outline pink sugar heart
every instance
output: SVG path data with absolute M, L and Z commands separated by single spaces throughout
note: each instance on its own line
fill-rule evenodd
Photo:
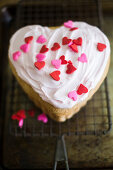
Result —
M 37 61 L 39 61 L 39 62 L 44 60 L 46 56 L 43 54 L 40 53 L 36 55 Z
M 21 53 L 22 52 L 18 51 L 14 53 L 13 54 L 13 60 L 16 61 L 17 61 L 19 57 L 21 54 Z
M 42 123 L 47 123 L 48 121 L 48 119 L 45 113 L 41 113 L 43 114 L 38 115 L 37 119 L 40 121 L 44 122 Z
M 36 42 L 39 43 L 43 44 L 44 43 L 48 40 L 42 35 L 40 35 L 37 40 Z
M 72 28 L 73 26 L 73 21 L 69 20 L 70 21 L 64 22 L 64 26 L 68 28 Z
M 20 46 L 20 49 L 25 53 L 27 53 L 28 52 L 30 48 L 30 44 L 24 44 Z
M 52 60 L 51 63 L 56 69 L 59 69 L 61 64 L 61 60 L 57 59 L 59 60 Z
M 23 119 L 20 119 L 19 122 L 19 127 L 22 128 L 23 126 Z
M 68 93 L 68 97 L 72 99 L 74 101 L 78 100 L 77 99 L 77 92 L 76 91 L 72 91 Z
M 85 53 L 82 53 L 80 57 L 78 57 L 78 61 L 82 62 L 82 63 L 86 62 L 87 64 L 87 58 Z

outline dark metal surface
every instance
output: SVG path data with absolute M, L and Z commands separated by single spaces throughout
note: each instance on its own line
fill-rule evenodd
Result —
M 13 76 L 9 67 L 6 76 L 8 82 L 7 87 L 7 95 L 5 95 L 4 104 L 5 105 L 4 109 L 4 113 L 9 116 L 9 126 L 10 134 L 17 136 L 59 136 L 64 134 L 69 135 L 97 135 L 106 134 L 110 130 L 111 126 L 111 120 L 109 102 L 108 90 L 107 83 L 106 79 L 98 91 L 82 110 L 71 119 L 63 123 L 57 123 L 50 119 L 46 125 L 42 123 L 37 121 L 37 115 L 41 113 L 41 110 L 35 107 L 33 103 L 29 99 Z M 43 0 L 39 1 L 31 0 L 24 0 L 19 3 L 17 10 L 17 15 L 15 23 L 12 28 L 12 32 L 13 32 L 20 27 L 31 24 L 39 24 L 49 26 L 61 25 L 65 21 L 69 19 L 80 21 L 84 21 L 99 27 L 101 26 L 102 16 L 99 1 L 95 0 L 72 0 L 68 1 L 60 0 L 49 0 L 51 1 Z M 20 109 L 25 109 L 27 114 L 27 118 L 24 122 L 24 125 L 22 129 L 19 128 L 17 122 L 11 120 L 11 115 Z M 27 111 L 30 109 L 34 109 L 36 113 L 34 118 L 29 117 Z
M 74 0 L 69 0 L 71 1 L 65 0 L 48 0 L 50 1 L 44 0 L 40 1 L 32 0 L 21 0 L 18 8 L 17 17 L 17 28 L 19 28 L 19 27 L 31 24 L 39 24 L 47 26 L 57 26 L 63 24 L 63 22 L 70 19 L 75 21 L 85 21 L 91 24 L 100 26 L 99 25 L 100 23 L 101 12 L 100 14 L 100 8 L 98 0 Z

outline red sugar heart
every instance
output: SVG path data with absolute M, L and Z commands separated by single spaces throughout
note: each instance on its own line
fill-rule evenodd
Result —
M 68 63 L 72 64 L 72 61 L 70 60 L 69 59 Z
M 82 45 L 82 37 L 80 37 L 78 38 L 73 40 L 73 43 L 80 46 Z
M 32 117 L 34 117 L 35 113 L 36 112 L 32 109 L 30 110 L 28 110 L 28 114 Z
M 97 49 L 102 52 L 106 47 L 106 45 L 101 43 L 98 43 L 97 45 Z
M 67 60 L 66 62 L 65 57 L 63 54 L 60 58 L 61 60 L 61 64 L 67 64 Z
M 78 49 L 76 44 L 72 44 L 69 46 L 74 52 L 78 53 Z
M 69 30 L 69 31 L 73 31 L 78 29 L 78 27 L 74 27 Z
M 54 80 L 59 81 L 60 80 L 60 76 L 59 78 L 61 72 L 57 70 L 58 71 L 53 71 L 55 72 L 50 73 L 50 75 Z
M 40 51 L 40 53 L 44 53 L 48 52 L 49 49 L 45 46 L 47 45 L 43 45 Z
M 23 119 L 27 118 L 26 117 L 25 112 L 25 110 L 20 110 L 15 114 L 18 116 L 22 118 Z
M 33 36 L 30 36 L 25 38 L 25 42 L 28 44 L 33 40 Z
M 62 45 L 70 44 L 69 43 L 73 40 L 66 38 L 68 37 L 63 37 L 62 41 Z
M 17 120 L 20 121 L 21 119 L 25 119 L 26 118 L 25 111 L 26 110 L 19 110 L 19 111 L 11 116 L 11 117 L 13 120 Z
M 80 84 L 79 88 L 78 86 L 77 94 L 80 95 L 84 93 L 87 93 L 88 91 L 87 87 L 86 87 L 82 84 Z
M 71 74 L 76 70 L 77 70 L 73 65 L 69 63 L 67 66 L 66 74 L 67 72 L 67 74 Z
M 20 117 L 15 114 L 14 113 L 11 117 L 12 120 L 16 120 L 20 121 L 21 119 L 21 117 Z
M 54 43 L 52 48 L 50 49 L 53 51 L 55 51 L 59 49 L 60 47 L 61 46 L 57 43 Z
M 39 70 L 41 70 L 45 65 L 45 61 L 40 61 L 39 63 L 38 61 L 34 63 L 34 66 Z

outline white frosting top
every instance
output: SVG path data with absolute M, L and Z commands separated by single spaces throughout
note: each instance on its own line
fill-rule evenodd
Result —
M 17 72 L 18 76 L 31 86 L 34 90 L 34 91 L 38 93 L 43 100 L 53 105 L 58 108 L 71 108 L 76 104 L 86 99 L 88 94 L 91 89 L 95 88 L 102 76 L 106 66 L 108 59 L 110 55 L 110 45 L 108 40 L 106 36 L 96 27 L 90 25 L 83 22 L 74 22 L 74 27 L 78 27 L 78 29 L 73 31 L 69 31 L 69 28 L 62 26 L 54 30 L 47 27 L 43 27 L 39 25 L 33 25 L 24 27 L 18 30 L 12 37 L 10 41 L 9 54 L 9 58 Z M 58 59 L 64 54 L 66 60 L 71 60 L 73 64 L 77 69 L 74 73 L 70 74 L 66 74 L 67 65 L 61 65 L 59 69 L 61 71 L 60 80 L 56 82 L 49 74 L 56 70 L 54 66 L 51 64 L 51 60 Z M 76 39 L 81 36 L 83 41 L 82 46 L 78 46 L 78 53 L 73 51 L 66 45 L 62 45 L 62 37 L 67 37 L 71 39 Z M 43 69 L 39 70 L 33 65 L 37 61 L 36 56 L 40 51 L 40 50 L 43 45 L 45 45 L 50 49 L 46 54 L 45 52 L 46 57 L 44 60 L 46 64 Z M 82 84 L 88 88 L 88 92 L 78 96 L 76 101 L 74 101 L 67 96 L 70 91 L 77 90 L 80 84 Z M 29 36 L 33 36 L 33 40 L 30 44 L 31 46 L 29 52 L 24 53 L 20 50 L 20 46 L 25 43 L 24 39 Z M 43 44 L 37 43 L 36 40 L 41 34 L 48 40 Z M 86 54 L 88 62 L 84 63 L 78 61 L 78 57 L 80 57 L 82 53 Z M 100 43 L 106 44 L 106 48 L 103 52 L 98 51 L 97 46 L 98 41 Z M 56 41 L 60 44 L 61 48 L 56 51 L 51 51 L 51 48 Z M 16 62 L 13 59 L 13 53 L 17 51 L 21 51 L 21 55 Z

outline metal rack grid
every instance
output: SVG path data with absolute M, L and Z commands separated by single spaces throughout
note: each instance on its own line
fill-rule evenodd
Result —
M 31 118 L 27 113 L 27 118 L 24 122 L 24 125 L 22 129 L 19 128 L 17 122 L 11 120 L 11 114 L 9 120 L 9 127 L 11 135 L 20 136 L 60 136 L 64 134 L 71 135 L 87 135 L 92 134 L 96 135 L 105 134 L 110 130 L 111 126 L 111 122 L 109 102 L 108 89 L 107 84 L 107 80 L 102 84 L 98 91 L 93 97 L 87 104 L 86 106 L 81 109 L 79 113 L 74 116 L 69 120 L 63 123 L 59 123 L 54 121 L 50 118 L 47 124 L 42 123 L 37 121 L 36 117 L 41 111 L 40 109 L 35 107 L 33 103 L 29 99 L 13 76 L 9 68 L 8 74 L 9 80 L 8 88 L 8 92 L 6 98 L 7 107 L 6 112 L 12 114 L 20 109 L 24 109 L 27 111 L 30 109 L 34 109 L 36 113 L 34 118 Z M 54 1 L 52 0 L 49 1 L 45 0 L 40 1 L 30 0 L 20 1 L 17 11 L 17 18 L 15 23 L 16 29 L 23 26 L 31 24 L 38 24 L 51 26 L 60 25 L 65 21 L 69 19 L 81 21 L 85 21 L 91 24 L 96 25 L 99 27 L 101 26 L 101 12 L 100 5 L 98 0 L 76 0 L 76 4 L 74 0 L 67 1 L 61 0 Z

